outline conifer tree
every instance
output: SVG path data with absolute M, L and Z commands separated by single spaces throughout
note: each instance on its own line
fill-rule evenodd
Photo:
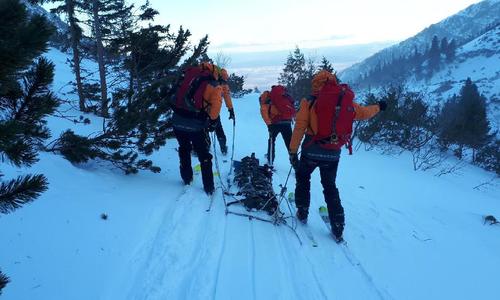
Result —
M 37 161 L 38 146 L 51 135 L 46 125 L 45 117 L 54 112 L 59 103 L 48 88 L 52 82 L 54 74 L 54 65 L 45 59 L 37 57 L 47 49 L 47 42 L 53 31 L 47 20 L 41 16 L 34 16 L 29 20 L 25 6 L 17 0 L 1 0 L 0 5 L 0 58 L 0 157 L 16 166 L 30 166 Z M 34 200 L 47 189 L 48 185 L 47 179 L 41 174 L 19 176 L 15 179 L 4 181 L 0 171 L 0 214 L 7 214 Z M 0 291 L 8 282 L 8 278 L 0 272 Z
M 235 73 L 231 73 L 229 76 L 228 81 L 228 85 L 230 89 L 231 93 L 234 98 L 238 98 L 242 97 L 247 94 L 252 92 L 252 90 L 250 89 L 244 89 L 244 76 L 239 76 Z
M 434 36 L 432 40 L 431 47 L 428 53 L 428 74 L 429 76 L 439 69 L 440 67 L 441 54 L 439 40 L 437 36 Z
M 69 27 L 70 41 L 73 56 L 71 64 L 75 75 L 76 89 L 79 101 L 79 105 L 80 111 L 87 111 L 86 102 L 83 79 L 81 65 L 82 53 L 81 55 L 80 43 L 83 35 L 81 25 L 78 16 L 78 11 L 83 10 L 85 1 L 81 0 L 34 0 L 31 2 L 40 2 L 38 3 L 50 2 L 58 4 L 58 6 L 50 11 L 57 14 L 66 15 Z
M 331 73 L 333 73 L 333 67 L 332 65 L 325 56 L 323 56 L 321 62 L 320 66 L 318 67 L 318 71 L 325 70 Z
M 450 42 L 445 53 L 446 57 L 446 61 L 449 63 L 454 61 L 456 54 L 456 48 L 457 48 L 455 40 L 454 39 L 450 41 Z
M 108 12 L 110 8 L 106 6 L 108 1 L 92 0 L 90 4 L 92 13 L 92 30 L 94 34 L 96 45 L 96 53 L 99 71 L 100 84 L 101 96 L 101 103 L 100 112 L 103 117 L 108 117 L 108 102 L 106 72 L 106 65 L 104 59 L 104 51 L 103 36 L 105 29 L 102 21 L 101 20 L 103 13 Z
M 448 41 L 446 37 L 443 37 L 441 40 L 440 46 L 440 50 L 442 54 L 446 54 L 448 50 L 449 45 Z
M 312 76 L 309 74 L 314 72 L 314 66 L 311 71 L 311 64 L 307 65 L 305 57 L 298 47 L 296 47 L 293 53 L 289 54 L 286 61 L 285 66 L 279 77 L 278 82 L 286 87 L 288 92 L 296 102 L 297 101 L 304 97 L 310 94 L 310 81 Z M 309 83 L 306 82 L 309 80 Z
M 172 134 L 170 98 L 173 94 L 173 88 L 178 80 L 182 66 L 194 64 L 206 53 L 209 37 L 205 37 L 192 49 L 192 53 L 184 62 L 180 63 L 190 49 L 189 42 L 190 32 L 181 27 L 176 33 L 171 31 L 169 26 L 156 25 L 151 22 L 158 13 L 147 5 L 143 5 L 133 13 L 125 13 L 118 19 L 119 29 L 114 39 L 110 43 L 110 50 L 114 56 L 119 57 L 119 71 L 125 80 L 120 83 L 121 88 L 116 88 L 113 94 L 112 114 L 103 133 L 90 137 L 80 136 L 71 131 L 65 132 L 54 145 L 51 150 L 60 153 L 72 162 L 78 163 L 93 159 L 105 160 L 128 174 L 133 174 L 142 169 L 157 172 L 161 171 L 150 159 L 140 159 L 140 154 L 149 155 L 163 145 Z
M 2 293 L 2 289 L 9 283 L 9 278 L 1 272 L 1 269 L 0 272 L 0 297 Z
M 491 135 L 489 135 L 490 127 L 486 111 L 486 99 L 479 92 L 477 86 L 468 77 L 458 96 L 454 96 L 444 104 L 440 117 L 440 142 L 445 146 L 456 144 L 458 148 L 454 153 L 460 158 L 462 158 L 463 152 L 463 148 L 467 147 L 474 150 L 473 161 L 475 160 L 475 153 L 481 148 L 488 144 L 491 139 Z

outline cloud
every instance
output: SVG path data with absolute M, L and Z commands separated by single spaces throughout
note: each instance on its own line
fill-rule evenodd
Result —
M 298 46 L 302 49 L 320 48 L 322 47 L 341 46 L 363 44 L 363 40 L 353 35 L 336 35 L 318 39 L 301 39 L 290 41 L 257 42 L 239 42 L 233 41 L 216 44 L 211 45 L 211 51 L 215 52 L 219 52 L 219 51 L 231 53 L 238 52 L 264 52 L 286 50 L 290 50 Z

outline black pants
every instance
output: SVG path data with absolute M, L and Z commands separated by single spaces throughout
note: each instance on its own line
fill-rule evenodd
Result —
M 191 149 L 195 151 L 198 157 L 200 163 L 202 176 L 203 185 L 206 192 L 210 192 L 214 190 L 214 183 L 212 167 L 212 156 L 209 151 L 210 144 L 208 135 L 205 131 L 191 132 L 187 132 L 178 130 L 174 130 L 174 132 L 179 144 L 180 174 L 185 184 L 189 184 L 193 178 L 193 170 L 191 164 Z
M 337 224 L 341 225 L 341 233 L 345 224 L 344 212 L 336 185 L 336 178 L 339 161 L 322 161 L 312 160 L 302 156 L 301 157 L 296 174 L 296 183 L 295 198 L 297 209 L 302 210 L 307 216 L 310 204 L 310 181 L 312 172 L 319 166 L 321 181 L 323 188 L 324 199 L 327 205 L 330 220 L 332 225 Z
M 275 155 L 275 143 L 277 136 L 281 133 L 283 139 L 287 150 L 289 150 L 291 139 L 292 133 L 291 122 L 286 123 L 282 123 L 274 124 L 268 126 L 269 132 L 268 148 L 267 153 L 268 159 L 271 164 L 274 163 Z
M 217 123 L 217 125 L 215 131 L 221 149 L 226 147 L 226 136 L 223 129 L 220 117 L 218 117 L 216 121 Z
M 227 141 L 226 136 L 224 132 L 220 118 L 219 116 L 215 121 L 216 123 L 215 132 L 220 148 L 223 153 L 226 152 L 227 152 L 227 147 L 226 143 Z M 209 138 L 209 149 L 210 147 L 211 141 Z

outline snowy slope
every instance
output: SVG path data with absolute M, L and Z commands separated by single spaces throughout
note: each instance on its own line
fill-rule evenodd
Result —
M 21 0 L 21 2 L 25 5 L 30 15 L 41 15 L 47 18 L 49 21 L 55 28 L 58 33 L 64 33 L 68 32 L 68 25 L 61 20 L 58 16 L 49 12 L 45 9 L 39 5 L 30 3 L 28 0 Z
M 500 0 L 483 0 L 436 24 L 433 24 L 416 35 L 398 44 L 380 51 L 362 62 L 351 67 L 341 72 L 340 75 L 343 80 L 351 83 L 359 78 L 360 74 L 364 73 L 374 68 L 380 62 L 390 61 L 395 57 L 405 57 L 413 53 L 415 47 L 422 53 L 430 44 L 435 35 L 441 38 L 446 37 L 449 41 L 453 39 L 460 45 L 468 41 L 477 37 L 493 26 L 500 24 Z
M 125 176 L 120 172 L 107 170 L 94 163 L 76 166 L 55 155 L 42 154 L 38 163 L 29 170 L 18 170 L 2 163 L 1 168 L 8 178 L 27 172 L 43 172 L 49 179 L 51 188 L 33 203 L 9 215 L 0 216 L 0 266 L 13 280 L 4 291 L 3 299 L 333 299 L 462 299 L 495 298 L 499 291 L 497 275 L 500 264 L 500 227 L 483 225 L 482 216 L 486 214 L 500 215 L 500 188 L 498 180 L 480 190 L 472 188 L 491 179 L 492 175 L 470 165 L 454 175 L 436 177 L 430 172 L 413 172 L 408 154 L 394 157 L 359 150 L 352 156 L 343 155 L 339 169 L 338 184 L 346 213 L 345 237 L 349 244 L 347 251 L 334 243 L 316 212 L 323 199 L 318 173 L 313 174 L 311 215 L 309 225 L 319 244 L 318 248 L 312 248 L 300 227 L 298 233 L 303 242 L 302 246 L 289 228 L 225 214 L 221 190 L 217 191 L 213 210 L 207 214 L 208 199 L 202 191 L 200 177 L 196 177 L 193 186 L 184 189 L 178 174 L 177 144 L 173 139 L 153 157 L 162 167 L 161 174 L 141 173 L 135 176 Z M 260 118 L 257 95 L 253 94 L 234 101 L 237 117 L 235 157 L 240 158 L 253 152 L 263 158 L 268 132 Z M 274 177 L 275 188 L 284 183 L 289 166 L 285 148 L 280 139 L 277 143 L 277 173 Z M 59 63 L 55 91 L 67 82 L 69 69 Z M 57 130 L 76 126 L 61 119 L 53 119 L 49 125 Z M 230 163 L 217 152 L 224 182 Z M 232 133 L 224 108 L 222 117 L 229 141 Z M 48 55 L 59 61 L 65 56 L 53 49 Z M 92 127 L 77 130 L 99 130 L 99 119 L 93 119 Z M 108 220 L 99 219 L 102 212 L 108 214 Z M 288 189 L 294 189 L 293 174 Z
M 456 60 L 450 64 L 446 64 L 442 69 L 427 80 L 417 80 L 413 77 L 408 79 L 407 84 L 409 88 L 416 90 L 427 91 L 435 100 L 440 102 L 446 100 L 454 94 L 458 94 L 466 79 L 470 77 L 477 86 L 482 94 L 487 98 L 489 111 L 488 115 L 493 128 L 500 128 L 500 25 L 459 48 L 457 52 Z

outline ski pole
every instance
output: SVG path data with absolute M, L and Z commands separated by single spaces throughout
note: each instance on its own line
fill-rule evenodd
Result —
M 234 158 L 235 139 L 235 127 L 236 129 L 235 123 L 235 119 L 233 119 L 233 125 L 232 142 L 231 157 L 230 170 L 228 174 L 227 182 L 228 184 L 228 189 L 229 189 L 231 185 L 230 182 L 230 177 L 232 174 Z

